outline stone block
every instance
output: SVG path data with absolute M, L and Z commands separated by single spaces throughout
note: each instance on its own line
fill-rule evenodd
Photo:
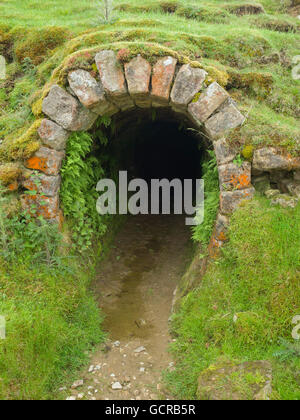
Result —
M 197 102 L 194 102 L 189 105 L 188 109 L 193 119 L 200 123 L 204 123 L 224 102 L 229 96 L 227 92 L 216 82 L 213 82 L 201 95 Z
M 140 56 L 133 58 L 129 63 L 125 63 L 125 74 L 127 82 L 128 88 L 129 93 L 132 98 L 138 107 L 144 108 L 148 108 L 151 106 L 150 89 L 150 83 L 152 68 L 148 61 Z
M 223 138 L 214 142 L 213 143 L 214 149 L 218 165 L 222 165 L 231 162 L 235 159 L 237 153 L 233 148 L 233 147 L 229 145 L 225 138 Z
M 220 187 L 221 191 L 236 190 L 240 190 L 248 188 L 251 186 L 251 164 L 248 162 L 244 162 L 242 166 L 239 166 L 234 163 L 230 163 L 223 165 L 219 166 L 219 177 Z
M 168 105 L 170 98 L 170 93 L 176 70 L 177 60 L 170 56 L 158 60 L 153 68 L 151 97 L 153 106 L 164 106 Z
M 242 190 L 230 191 L 225 191 L 221 192 L 220 201 L 220 209 L 221 213 L 225 215 L 229 215 L 233 213 L 239 206 L 242 201 L 247 199 L 248 200 L 253 198 L 255 191 L 254 187 L 250 187 L 250 188 Z
M 95 113 L 102 116 L 105 115 L 110 116 L 118 112 L 118 108 L 113 104 L 107 100 L 104 89 L 101 84 L 94 79 L 89 72 L 80 69 L 70 72 L 68 76 L 70 87 L 74 93 L 79 99 L 83 106 L 89 109 Z
M 63 159 L 64 159 L 66 153 L 42 147 L 36 152 L 34 156 L 30 158 L 25 162 L 25 166 L 30 169 L 37 170 L 43 172 L 47 175 L 58 175 L 60 171 Z
M 44 119 L 41 124 L 38 130 L 39 135 L 44 144 L 52 149 L 58 150 L 58 151 L 66 149 L 66 143 L 70 133 L 57 124 L 50 120 Z
M 223 137 L 230 130 L 242 125 L 245 120 L 245 118 L 236 107 L 233 103 L 229 103 L 222 107 L 222 109 L 211 117 L 205 122 L 205 129 L 208 135 L 212 139 L 217 139 Z
M 134 107 L 134 102 L 130 97 L 127 90 L 125 78 L 122 68 L 121 64 L 118 60 L 116 55 L 114 51 L 109 50 L 105 50 L 100 52 L 96 55 L 95 60 L 100 76 L 101 82 L 107 96 L 113 103 L 123 111 L 135 108 Z
M 23 209 L 33 216 L 37 217 L 41 216 L 45 219 L 49 220 L 57 218 L 59 215 L 59 197 L 57 196 L 53 197 L 49 197 L 37 195 L 29 195 L 25 194 L 21 196 L 21 204 Z
M 300 165 L 300 158 L 294 158 L 290 155 L 285 155 L 280 153 L 276 148 L 272 147 L 265 148 L 259 149 L 254 152 L 253 163 L 253 169 L 261 171 L 290 171 L 294 169 L 297 170 Z
M 200 90 L 206 78 L 207 74 L 204 70 L 198 68 L 194 68 L 187 64 L 181 67 L 175 79 L 174 85 L 171 92 L 171 101 L 172 105 L 176 108 L 186 108 L 188 104 L 192 101 L 195 96 Z
M 43 100 L 42 110 L 50 119 L 54 121 L 66 130 L 73 131 L 84 131 L 91 128 L 97 118 L 97 115 L 81 105 L 76 98 L 75 98 L 63 89 L 57 85 L 51 86 L 48 96 Z
M 61 178 L 59 175 L 55 176 L 49 176 L 41 174 L 35 173 L 31 173 L 23 182 L 23 187 L 31 191 L 35 191 L 39 194 L 49 197 L 53 197 L 57 195 L 61 184 Z

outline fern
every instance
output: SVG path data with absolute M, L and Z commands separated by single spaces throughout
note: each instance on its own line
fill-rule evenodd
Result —
M 92 244 L 92 237 L 101 237 L 106 231 L 106 227 L 105 218 L 97 213 L 96 206 L 97 197 L 96 186 L 97 182 L 104 176 L 104 171 L 99 160 L 95 157 L 90 155 L 93 143 L 93 138 L 86 132 L 74 133 L 69 140 L 67 151 L 67 158 L 62 169 L 62 180 L 61 197 L 62 205 L 65 216 L 71 220 L 73 233 L 74 247 L 77 251 L 82 252 L 86 251 Z
M 213 151 L 209 151 L 209 159 L 203 163 L 203 174 L 205 193 L 205 199 L 204 220 L 202 224 L 192 228 L 192 236 L 193 240 L 197 242 L 201 242 L 203 245 L 207 245 L 211 237 L 219 206 L 219 186 L 218 169 L 215 155 Z

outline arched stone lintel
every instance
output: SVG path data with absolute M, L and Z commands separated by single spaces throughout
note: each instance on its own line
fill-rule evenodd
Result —
M 44 99 L 42 109 L 48 119 L 44 119 L 39 129 L 39 135 L 43 143 L 41 149 L 30 159 L 25 162 L 25 166 L 32 171 L 23 185 L 30 190 L 34 184 L 40 194 L 48 198 L 50 209 L 41 208 L 39 212 L 49 219 L 58 219 L 58 200 L 60 180 L 60 171 L 69 132 L 89 130 L 99 116 L 110 116 L 137 108 L 148 108 L 171 107 L 176 112 L 188 117 L 192 124 L 200 130 L 213 142 L 218 164 L 221 190 L 220 212 L 216 226 L 215 239 L 218 245 L 226 239 L 222 229 L 226 229 L 228 217 L 238 206 L 241 200 L 252 197 L 254 192 L 251 182 L 251 164 L 245 164 L 240 168 L 232 162 L 237 154 L 228 144 L 224 136 L 228 131 L 237 127 L 244 123 L 245 119 L 227 92 L 216 82 L 207 85 L 207 73 L 202 69 L 194 68 L 188 64 L 179 66 L 176 59 L 172 57 L 159 58 L 154 66 L 140 56 L 135 57 L 123 67 L 114 51 L 106 50 L 95 55 L 95 61 L 99 74 L 99 81 L 88 72 L 81 69 L 71 71 L 68 76 L 69 87 L 65 90 L 57 85 L 52 86 L 47 97 Z M 34 182 L 35 171 L 43 172 L 43 182 L 36 186 Z M 23 199 L 24 207 L 27 201 Z

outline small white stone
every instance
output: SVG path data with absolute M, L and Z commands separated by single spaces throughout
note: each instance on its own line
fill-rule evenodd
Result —
M 139 370 L 141 371 L 139 372 L 145 372 L 145 368 L 143 367 L 142 366 Z
M 143 346 L 142 346 L 138 347 L 138 348 L 134 350 L 134 353 L 140 353 L 145 351 L 147 349 Z
M 67 397 L 66 400 L 69 401 L 75 401 L 76 399 L 76 397 L 74 396 L 69 396 L 71 397 Z
M 88 390 L 93 390 L 95 388 L 92 386 L 88 386 Z
M 84 398 L 84 394 L 80 393 L 82 394 L 78 394 L 77 397 L 77 398 L 81 400 L 82 399 Z
M 109 376 L 114 377 L 115 377 L 115 374 L 113 373 Z
M 83 380 L 78 380 L 76 381 L 75 381 L 71 387 L 72 389 L 76 389 L 82 386 L 83 386 L 84 382 Z
M 94 368 L 94 365 L 91 365 L 89 368 L 88 372 L 90 373 L 93 372 Z
M 112 389 L 115 390 L 119 390 L 123 389 L 122 384 L 121 386 L 120 382 L 116 382 L 112 384 Z
M 113 344 L 114 347 L 119 347 L 120 345 L 120 341 L 115 341 Z

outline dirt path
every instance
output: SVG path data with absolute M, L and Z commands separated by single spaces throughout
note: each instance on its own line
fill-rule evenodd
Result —
M 93 354 L 91 366 L 86 369 L 82 377 L 85 384 L 71 391 L 72 399 L 113 399 L 120 400 L 168 398 L 162 392 L 160 384 L 162 370 L 172 369 L 173 363 L 167 347 L 172 339 L 169 334 L 168 326 L 174 290 L 184 271 L 190 255 L 190 233 L 181 216 L 141 216 L 129 218 L 124 226 L 116 237 L 115 244 L 106 260 L 99 265 L 95 289 L 99 299 L 99 305 L 106 317 L 104 327 L 110 335 L 105 347 Z

